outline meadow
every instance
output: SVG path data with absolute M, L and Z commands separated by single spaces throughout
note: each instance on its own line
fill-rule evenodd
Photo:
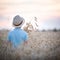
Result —
M 29 37 L 28 40 L 28 44 L 24 45 L 22 43 L 20 50 L 16 51 L 18 50 L 12 50 L 11 46 L 8 42 L 7 44 L 7 35 L 9 31 L 10 30 L 1 30 L 0 33 L 0 60 L 60 60 L 60 31 L 39 31 L 41 32 L 37 31 L 33 31 L 29 33 L 28 32 Z

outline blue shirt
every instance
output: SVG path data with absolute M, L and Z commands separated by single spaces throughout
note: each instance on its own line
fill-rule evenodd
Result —
M 23 42 L 27 40 L 28 38 L 28 36 L 26 32 L 19 28 L 15 28 L 15 29 L 9 32 L 8 35 L 8 40 L 11 41 L 12 45 L 15 47 L 16 47 L 22 43 Z

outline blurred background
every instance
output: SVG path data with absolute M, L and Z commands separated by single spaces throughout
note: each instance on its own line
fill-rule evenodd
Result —
M 12 29 L 13 28 L 12 23 L 13 18 L 15 15 L 19 15 L 25 18 L 26 23 L 30 22 L 31 23 L 32 23 L 34 29 L 37 28 L 38 30 L 47 29 L 54 29 L 55 28 L 60 29 L 60 0 L 4 0 L 0 1 L 0 29 L 4 28 L 8 29 Z M 37 21 L 38 28 L 34 25 L 36 25 L 35 22 Z M 24 27 L 26 25 L 25 23 Z

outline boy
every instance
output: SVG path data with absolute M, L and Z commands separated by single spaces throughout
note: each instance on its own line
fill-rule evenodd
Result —
M 15 48 L 16 48 L 21 44 L 24 42 L 25 45 L 27 42 L 28 36 L 26 32 L 21 29 L 21 28 L 25 21 L 23 17 L 21 17 L 18 15 L 16 15 L 13 19 L 13 26 L 16 28 L 14 29 L 8 33 L 8 41 L 11 42 L 12 46 Z

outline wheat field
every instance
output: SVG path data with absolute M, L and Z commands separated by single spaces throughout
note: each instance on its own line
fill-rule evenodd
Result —
M 12 50 L 10 45 L 5 43 L 5 41 L 6 40 L 8 32 L 4 31 L 6 33 L 1 34 L 4 35 L 0 37 L 1 39 L 2 37 L 1 41 L 2 39 L 2 42 L 0 42 L 0 60 L 60 60 L 60 31 L 54 32 L 52 31 L 48 32 L 50 31 L 43 32 L 33 31 L 29 33 L 28 32 L 29 37 L 28 40 L 28 44 L 24 45 L 23 44 L 21 45 L 19 50 L 15 49 L 17 50 Z M 4 41 L 4 37 L 5 39 Z

